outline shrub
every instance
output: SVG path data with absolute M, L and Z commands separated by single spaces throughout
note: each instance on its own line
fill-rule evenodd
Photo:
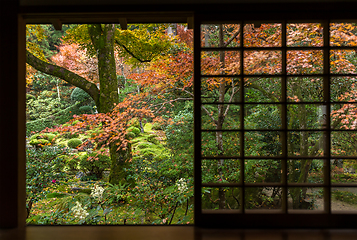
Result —
M 46 193 L 44 190 L 49 186 L 53 184 L 59 180 L 66 178 L 66 174 L 62 171 L 54 171 L 54 170 L 62 169 L 63 165 L 62 159 L 57 156 L 66 153 L 66 150 L 60 148 L 44 146 L 45 147 L 39 149 L 31 148 L 26 149 L 26 189 L 27 203 L 28 213 L 31 209 L 32 203 L 37 201 L 44 197 Z
M 68 156 L 66 160 L 66 164 L 70 171 L 77 171 L 79 167 L 79 163 L 83 157 L 87 157 L 87 153 L 85 152 L 80 152 L 72 156 Z
M 132 139 L 136 137 L 135 133 L 131 132 L 128 132 L 126 135 L 127 140 L 128 139 Z
M 56 136 L 55 134 L 49 133 L 39 133 L 32 135 L 30 138 L 30 140 L 37 139 L 44 139 L 50 141 L 48 142 L 52 142 L 52 141 Z
M 92 152 L 94 153 L 86 154 L 80 157 L 80 161 L 79 164 L 80 168 L 90 173 L 87 175 L 95 175 L 98 179 L 102 178 L 103 171 L 108 168 L 109 168 L 111 163 L 110 158 L 111 157 L 102 154 L 98 152 Z
M 145 142 L 143 143 L 141 143 L 136 147 L 140 149 L 151 148 L 149 147 L 153 144 Z
M 82 144 L 82 141 L 80 139 L 76 138 L 74 138 L 70 139 L 67 143 L 67 146 L 71 148 L 76 148 Z
M 45 145 L 51 145 L 51 144 L 56 136 L 55 134 L 49 133 L 37 133 L 39 134 L 35 134 L 30 137 L 30 141 L 29 144 L 36 147 L 43 147 Z
M 79 134 L 78 133 L 66 132 L 60 135 L 62 136 L 60 137 L 68 139 L 78 138 L 79 136 Z
M 76 87 L 71 94 L 71 100 L 74 101 L 79 102 L 83 102 L 91 100 L 91 99 L 90 95 L 80 88 L 78 88 Z
M 159 142 L 159 140 L 158 140 L 156 135 L 152 134 L 151 134 L 147 137 L 147 141 L 153 143 L 154 144 L 158 144 Z
M 86 106 L 81 106 L 79 109 L 79 110 L 81 113 L 82 114 L 92 114 L 93 112 L 93 107 L 88 105 L 84 105 Z
M 38 148 L 38 147 L 42 147 L 46 145 L 50 145 L 50 142 L 48 140 L 44 139 L 33 139 L 31 140 L 30 140 L 29 144 Z
M 132 126 L 130 127 L 129 127 L 127 131 L 130 132 L 134 133 L 136 137 L 137 136 L 141 133 L 141 132 L 139 128 Z
M 153 122 L 152 129 L 155 130 L 163 130 L 163 129 L 160 123 L 159 122 L 155 122 L 154 124 Z
M 130 120 L 128 124 L 130 127 L 135 127 L 139 129 L 140 129 L 140 123 L 138 119 L 136 118 L 134 118 Z
M 356 204 L 357 198 L 357 194 L 350 192 L 346 191 L 342 191 L 336 190 L 337 191 L 333 191 L 332 194 L 336 200 L 338 200 L 351 204 Z

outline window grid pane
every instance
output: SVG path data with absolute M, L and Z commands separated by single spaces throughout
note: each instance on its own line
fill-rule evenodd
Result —
M 331 202 L 333 197 L 337 199 L 341 194 L 336 192 L 333 187 L 341 189 L 345 186 L 353 188 L 357 186 L 339 183 L 338 176 L 332 175 L 331 157 L 340 157 L 352 165 L 356 154 L 349 148 L 336 150 L 338 141 L 347 140 L 354 135 L 355 122 L 339 125 L 337 130 L 330 119 L 341 115 L 340 107 L 346 111 L 355 111 L 348 107 L 356 99 L 347 95 L 336 86 L 332 87 L 330 83 L 339 83 L 345 89 L 356 88 L 354 81 L 357 71 L 355 65 L 347 65 L 341 62 L 341 58 L 352 56 L 357 49 L 352 41 L 345 45 L 330 42 L 330 37 L 338 38 L 330 30 L 330 23 L 325 21 L 320 23 L 293 24 L 282 22 L 274 24 L 236 24 L 234 35 L 237 44 L 229 46 L 222 42 L 213 44 L 215 48 L 202 44 L 200 57 L 205 58 L 215 50 L 220 59 L 216 59 L 216 66 L 221 70 L 201 72 L 201 80 L 223 77 L 228 79 L 234 77 L 234 84 L 228 85 L 229 81 L 222 81 L 213 86 L 216 88 L 215 96 L 205 97 L 203 92 L 201 101 L 213 108 L 213 124 L 208 128 L 204 127 L 204 115 L 207 110 L 202 110 L 201 129 L 203 137 L 210 133 L 216 136 L 208 141 L 215 146 L 208 149 L 218 152 L 212 155 L 202 155 L 200 159 L 212 159 L 200 162 L 215 168 L 229 169 L 222 167 L 226 158 L 237 172 L 234 182 L 229 181 L 228 173 L 217 171 L 216 178 L 197 185 L 215 188 L 222 201 L 216 199 L 219 203 L 215 209 L 240 209 L 237 214 L 248 214 L 252 208 L 263 209 L 278 209 L 271 204 L 274 199 L 266 200 L 267 195 L 276 197 L 280 211 L 293 214 L 295 210 L 312 208 L 311 196 L 318 196 L 320 202 L 315 212 L 332 214 Z M 278 166 L 277 179 L 272 178 L 267 182 L 262 182 L 261 174 L 265 174 L 263 165 L 269 162 Z M 227 187 L 240 189 L 234 196 L 241 202 L 236 202 L 235 208 L 230 207 L 228 198 L 234 195 L 223 195 Z M 314 35 L 294 37 L 293 29 L 313 29 Z M 240 146 L 225 147 L 223 136 L 228 132 L 235 132 L 235 137 L 228 137 L 230 144 L 236 143 Z M 270 39 L 266 42 L 259 40 L 264 36 L 269 39 L 275 31 L 279 31 L 275 43 Z M 233 117 L 236 123 L 229 122 L 230 127 L 221 119 Z M 220 39 L 219 30 L 223 25 L 216 24 L 217 32 L 216 39 Z M 200 59 L 203 65 L 212 59 Z M 226 115 L 230 109 L 236 110 L 234 114 Z M 313 170 L 317 165 L 323 172 L 317 172 Z M 268 146 L 258 146 L 263 142 L 269 142 Z M 254 36 L 247 33 L 248 29 L 255 32 Z M 294 171 L 301 173 L 293 178 Z M 259 115 L 266 116 L 264 120 L 259 119 Z M 293 204 L 298 198 L 301 204 Z M 264 90 L 269 86 L 271 87 L 270 92 Z M 264 33 L 271 25 L 271 31 Z M 307 177 L 315 181 L 307 182 Z M 250 45 L 249 38 L 254 40 Z M 215 165 L 212 161 L 221 162 Z M 304 171 L 306 176 L 301 180 Z M 255 199 L 254 194 L 261 198 Z M 253 199 L 258 204 L 252 204 Z M 275 81 L 275 85 L 268 84 Z M 274 188 L 278 193 L 272 192 Z M 347 129 L 342 130 L 342 125 Z

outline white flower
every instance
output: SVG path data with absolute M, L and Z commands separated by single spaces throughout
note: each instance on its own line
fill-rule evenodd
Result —
M 176 184 L 180 193 L 182 193 L 186 191 L 188 187 L 187 186 L 186 180 L 183 178 L 181 178 L 181 180 L 180 178 Z
M 94 198 L 98 198 L 98 200 L 101 200 L 102 198 L 103 193 L 105 189 L 97 185 L 95 185 L 93 189 L 92 187 L 91 196 Z
M 82 207 L 81 203 L 80 203 L 77 201 L 75 206 L 72 208 L 72 212 L 73 212 L 75 217 L 80 219 L 81 220 L 85 218 L 90 214 Z

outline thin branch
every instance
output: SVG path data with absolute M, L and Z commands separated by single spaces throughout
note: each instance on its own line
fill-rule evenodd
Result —
M 155 113 L 159 112 L 166 104 L 170 104 L 177 101 L 182 101 L 193 100 L 193 98 L 179 98 L 175 99 L 168 101 L 158 104 L 152 105 L 151 108 L 158 106 L 162 106 L 156 111 L 155 112 Z
M 124 50 L 134 58 L 140 62 L 143 63 L 147 62 L 151 62 L 151 60 L 143 60 L 138 57 L 132 52 L 124 45 L 122 44 L 117 40 L 115 40 L 116 43 L 123 48 L 124 48 Z
M 229 102 L 232 102 L 234 96 L 238 91 L 236 92 L 235 90 L 234 81 L 232 78 L 232 93 L 230 97 Z M 223 118 L 225 118 L 228 113 L 230 105 L 229 103 L 223 115 Z
M 240 33 L 240 29 L 238 30 L 237 30 L 233 36 L 223 45 L 223 47 L 227 47 L 238 35 Z
M 216 125 L 217 125 L 217 120 L 215 120 L 208 110 L 208 109 L 203 106 L 202 107 L 202 108 L 207 114 Z

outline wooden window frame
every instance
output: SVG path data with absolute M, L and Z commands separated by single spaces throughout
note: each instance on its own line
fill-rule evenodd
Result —
M 241 179 L 240 183 L 228 183 L 224 184 L 214 183 L 202 183 L 201 163 L 203 159 L 219 159 L 223 157 L 205 157 L 201 155 L 202 150 L 201 145 L 202 132 L 214 132 L 218 130 L 208 130 L 202 129 L 201 114 L 201 108 L 202 104 L 200 87 L 195 87 L 194 108 L 194 131 L 195 157 L 194 168 L 195 189 L 194 196 L 200 196 L 195 198 L 195 222 L 196 226 L 209 227 L 254 228 L 339 228 L 350 226 L 349 222 L 354 222 L 357 216 L 357 212 L 340 212 L 331 210 L 331 187 L 349 187 L 349 184 L 332 184 L 330 174 L 330 160 L 338 158 L 331 156 L 331 116 L 327 114 L 326 124 L 327 128 L 319 130 L 324 134 L 324 156 L 318 158 L 324 160 L 324 184 L 298 184 L 288 183 L 288 176 L 287 160 L 295 158 L 287 155 L 287 146 L 288 132 L 293 130 L 287 128 L 287 106 L 292 103 L 287 102 L 287 78 L 292 77 L 306 77 L 306 74 L 289 75 L 286 70 L 287 63 L 286 54 L 288 50 L 297 50 L 306 48 L 286 46 L 286 27 L 288 23 L 305 22 L 321 23 L 323 27 L 323 47 L 306 47 L 310 50 L 318 49 L 323 51 L 323 73 L 314 75 L 323 79 L 323 100 L 320 104 L 326 106 L 326 112 L 330 113 L 332 100 L 330 100 L 330 76 L 357 76 L 357 74 L 330 74 L 330 51 L 334 49 L 357 49 L 353 47 L 334 47 L 330 46 L 330 20 L 292 20 L 258 21 L 264 23 L 276 23 L 281 24 L 282 32 L 281 47 L 267 48 L 252 48 L 256 50 L 278 50 L 282 52 L 282 74 L 263 76 L 270 77 L 280 77 L 282 81 L 281 101 L 274 104 L 282 104 L 283 108 L 282 113 L 283 117 L 282 128 L 274 131 L 281 132 L 283 136 L 282 156 L 276 158 L 282 160 L 282 182 L 277 184 L 250 184 L 244 182 L 244 161 L 250 157 L 244 157 L 244 116 L 240 115 L 240 128 L 233 131 L 240 132 L 240 155 L 231 159 L 240 159 Z M 238 77 L 244 80 L 244 59 L 243 52 L 251 49 L 243 46 L 243 24 L 253 22 L 241 20 L 233 21 L 230 17 L 226 23 L 223 19 L 217 22 L 205 16 L 201 17 L 196 15 L 194 29 L 194 86 L 200 86 L 202 78 L 209 77 Z M 201 52 L 212 50 L 218 51 L 233 50 L 229 48 L 206 48 L 201 46 L 201 24 L 217 24 L 228 23 L 240 24 L 240 46 L 233 49 L 240 52 L 240 73 L 236 75 L 228 75 L 214 76 L 201 73 Z M 282 190 L 282 210 L 260 210 L 248 211 L 244 209 L 244 191 L 246 187 L 258 187 L 261 186 L 280 186 Z M 202 210 L 202 187 L 238 187 L 242 190 L 240 196 L 241 206 L 239 210 Z M 324 188 L 324 211 L 304 210 L 293 210 L 288 208 L 288 187 L 305 187 L 307 186 Z M 244 95 L 240 93 L 240 101 L 235 104 L 240 106 L 240 113 L 244 112 L 244 106 L 251 103 L 244 101 Z M 244 92 L 244 81 L 240 80 L 240 91 Z M 350 158 L 357 161 L 357 155 Z M 273 159 L 270 157 L 262 157 L 262 159 Z M 316 159 L 316 157 L 308 157 L 305 159 Z
M 116 6 L 52 6 L 21 6 L 18 1 L 9 1 L 10 7 L 2 3 L 1 20 L 2 31 L 7 34 L 6 38 L 2 38 L 1 42 L 5 47 L 1 47 L 2 64 L 0 74 L 2 81 L 1 87 L 6 87 L 7 91 L 0 96 L 0 100 L 5 103 L 1 109 L 7 113 L 6 118 L 2 118 L 0 122 L 3 127 L 0 137 L 0 149 L 2 153 L 0 164 L 0 191 L 7 193 L 6 197 L 0 199 L 0 228 L 7 228 L 25 227 L 25 160 L 25 83 L 25 23 L 53 23 L 52 19 L 57 19 L 64 23 L 92 22 L 103 22 L 108 21 L 110 15 L 114 17 L 110 21 L 117 22 L 118 14 L 113 12 L 114 7 L 118 9 L 123 9 L 123 3 Z M 177 15 L 195 15 L 194 28 L 199 30 L 201 21 L 222 21 L 227 22 L 237 20 L 237 15 L 241 19 L 247 20 L 308 19 L 353 19 L 357 18 L 355 11 L 357 3 L 352 1 L 333 3 L 327 1 L 316 3 L 267 3 L 208 4 L 196 4 L 160 5 L 160 12 L 156 5 L 125 5 L 125 13 L 129 20 L 130 16 L 140 22 L 145 22 L 148 13 L 160 13 L 155 17 L 162 22 L 183 22 L 178 19 L 172 19 L 171 10 L 175 9 Z M 356 228 L 357 214 L 314 214 L 308 216 L 304 214 L 249 214 L 245 215 L 225 214 L 203 214 L 199 211 L 195 210 L 195 227 L 206 227 L 263 228 Z M 196 101 L 194 108 L 195 121 L 194 128 L 199 129 L 201 124 L 199 116 L 200 106 Z M 198 41 L 195 41 L 195 69 L 200 69 L 197 52 L 199 48 Z M 201 179 L 201 173 L 196 160 L 194 173 L 196 179 Z M 195 147 L 200 145 L 200 134 L 195 131 Z M 195 197 L 195 209 L 201 208 L 200 197 Z M 200 149 L 196 149 L 195 159 L 200 159 Z M 195 81 L 200 78 L 200 72 L 194 71 Z M 200 194 L 200 189 L 196 184 L 195 195 Z M 199 31 L 195 31 L 195 38 L 199 38 Z M 195 87 L 195 94 L 199 96 L 199 89 Z

